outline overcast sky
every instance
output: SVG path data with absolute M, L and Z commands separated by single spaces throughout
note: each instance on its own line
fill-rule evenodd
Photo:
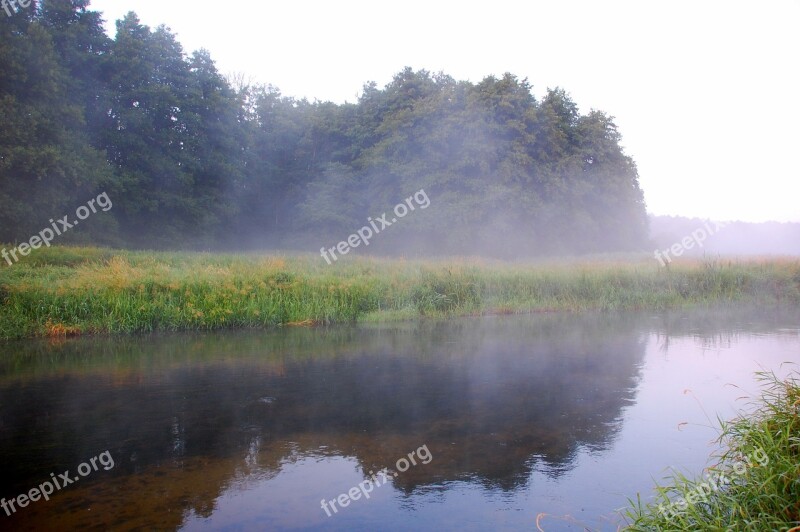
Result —
M 766 1 L 608 1 L 486 2 L 470 6 L 466 2 L 408 1 L 386 4 L 375 1 L 288 1 L 92 0 L 91 8 L 104 12 L 110 36 L 115 34 L 114 21 L 133 9 L 147 26 L 168 25 L 188 52 L 206 47 L 222 73 L 245 73 L 255 81 L 277 85 L 285 95 L 338 102 L 355 100 L 364 83 L 371 80 L 383 86 L 405 66 L 450 74 L 455 78 L 476 82 L 487 75 L 508 72 L 529 80 L 537 96 L 555 85 L 566 89 L 584 112 L 594 107 L 616 117 L 627 153 L 637 162 L 649 213 L 720 219 L 800 221 L 800 29 L 800 0 Z

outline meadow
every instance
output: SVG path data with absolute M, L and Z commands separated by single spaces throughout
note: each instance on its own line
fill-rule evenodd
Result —
M 201 330 L 345 323 L 469 315 L 592 310 L 654 310 L 702 305 L 748 303 L 775 305 L 800 303 L 800 259 L 682 260 L 663 268 L 649 256 L 606 256 L 577 259 L 517 263 L 468 258 L 417 260 L 352 257 L 329 266 L 318 255 L 277 255 L 126 251 L 87 247 L 54 247 L 39 249 L 17 264 L 0 266 L 0 338 L 11 339 L 31 337 L 131 333 L 167 330 Z

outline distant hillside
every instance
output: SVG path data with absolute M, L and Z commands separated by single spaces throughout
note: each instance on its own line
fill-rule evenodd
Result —
M 724 227 L 717 227 L 715 222 L 694 218 L 650 215 L 650 235 L 654 249 L 664 250 L 695 233 L 700 241 L 703 237 L 701 231 L 707 235 L 706 240 L 702 242 L 702 246 L 695 245 L 683 255 L 700 256 L 704 254 L 735 255 L 800 255 L 800 223 L 788 223 L 768 222 L 764 223 L 724 222 Z

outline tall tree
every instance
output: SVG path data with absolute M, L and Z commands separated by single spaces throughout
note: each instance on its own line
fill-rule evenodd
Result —
M 564 89 L 551 89 L 538 102 L 528 81 L 508 73 L 474 83 L 456 80 L 445 74 L 405 68 L 384 88 L 367 82 L 357 102 L 341 104 L 286 98 L 277 88 L 224 80 L 206 49 L 187 56 L 171 31 L 163 26 L 150 30 L 131 12 L 118 22 L 114 40 L 103 34 L 101 14 L 88 9 L 89 0 L 44 0 L 39 6 L 18 12 L 0 27 L 0 240 L 23 240 L 41 229 L 49 218 L 69 213 L 101 189 L 114 195 L 114 211 L 104 218 L 111 222 L 83 233 L 96 240 L 144 247 L 202 247 L 231 245 L 230 232 L 238 234 L 237 243 L 296 247 L 347 234 L 424 188 L 435 207 L 409 216 L 368 249 L 395 252 L 486 254 L 507 257 L 637 248 L 646 240 L 647 224 L 636 164 L 621 148 L 621 137 L 612 118 L 595 109 L 583 115 Z
M 0 240 L 23 240 L 47 226 L 50 218 L 73 212 L 77 205 L 87 200 L 108 179 L 108 170 L 103 154 L 91 145 L 85 122 L 85 105 L 70 92 L 73 87 L 71 73 L 57 49 L 55 40 L 61 36 L 59 29 L 42 21 L 35 9 L 21 11 L 0 25 L 0 69 L 3 73 L 0 83 L 0 220 Z M 66 7 L 74 10 L 79 8 L 71 5 Z
M 105 131 L 105 148 L 120 177 L 123 194 L 119 209 L 119 215 L 130 239 L 140 244 L 177 243 L 196 235 L 206 216 L 195 197 L 192 154 L 200 119 L 189 103 L 199 88 L 195 85 L 181 46 L 167 28 L 162 26 L 153 31 L 141 23 L 134 13 L 117 22 L 117 32 L 107 70 L 107 82 L 111 91 L 111 105 L 107 114 L 109 123 Z

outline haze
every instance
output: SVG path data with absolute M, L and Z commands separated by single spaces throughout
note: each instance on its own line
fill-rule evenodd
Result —
M 795 25 L 800 18 L 800 3 L 787 1 L 758 4 L 739 2 L 530 2 L 522 6 L 509 1 L 469 7 L 459 3 L 406 1 L 401 8 L 390 8 L 371 2 L 222 3 L 218 2 L 94 0 L 90 7 L 104 12 L 109 35 L 114 35 L 114 21 L 133 8 L 145 25 L 169 25 L 188 52 L 206 47 L 223 73 L 243 72 L 256 81 L 276 85 L 285 95 L 338 102 L 354 101 L 366 81 L 375 81 L 382 87 L 404 66 L 435 71 L 476 82 L 488 75 L 510 72 L 529 79 L 538 97 L 549 87 L 564 87 L 585 112 L 594 107 L 615 116 L 628 154 L 637 161 L 649 213 L 747 221 L 800 221 L 797 199 L 800 188 L 793 152 L 798 140 L 800 78 L 792 71 L 800 41 Z

